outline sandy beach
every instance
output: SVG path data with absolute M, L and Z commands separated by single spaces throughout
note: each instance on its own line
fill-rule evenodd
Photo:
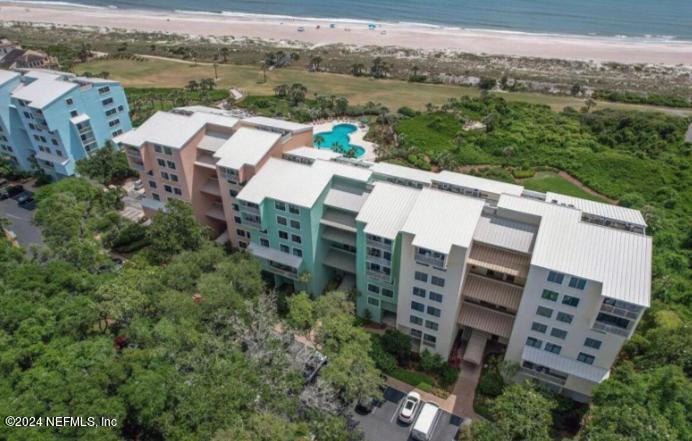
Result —
M 248 15 L 236 15 L 99 8 L 64 5 L 24 4 L 0 2 L 0 21 L 75 26 L 184 34 L 192 36 L 219 37 L 226 36 L 256 38 L 277 42 L 299 42 L 311 45 L 343 44 L 359 46 L 392 46 L 428 50 L 448 50 L 471 53 L 603 62 L 643 63 L 692 66 L 692 42 L 541 34 L 453 28 L 434 26 L 380 22 L 371 30 L 367 22 L 355 21 Z

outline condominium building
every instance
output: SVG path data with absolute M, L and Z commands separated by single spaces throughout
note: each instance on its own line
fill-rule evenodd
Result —
M 78 77 L 73 74 L 44 70 L 9 71 L 0 69 L 0 155 L 7 157 L 20 169 L 27 170 L 38 168 L 57 178 L 74 175 L 77 160 L 87 156 L 113 138 L 131 129 L 128 104 L 122 87 L 115 81 Z
M 256 256 L 275 286 L 307 291 L 315 296 L 335 287 L 355 290 L 358 314 L 410 334 L 418 350 L 430 350 L 446 357 L 459 355 L 465 363 L 480 364 L 487 343 L 493 341 L 506 346 L 506 359 L 520 365 L 519 377 L 531 377 L 577 400 L 587 400 L 593 387 L 608 377 L 611 366 L 625 341 L 631 336 L 650 300 L 652 246 L 642 214 L 635 210 L 552 193 L 536 193 L 516 185 L 450 172 L 430 173 L 393 164 L 346 159 L 331 151 L 310 148 L 310 128 L 263 118 L 263 124 L 253 126 L 253 119 L 213 121 L 218 115 L 184 112 L 173 117 L 195 122 L 182 144 L 162 138 L 161 154 L 156 152 L 157 139 L 151 138 L 151 150 L 143 154 L 142 171 L 157 179 L 148 194 L 160 192 L 158 174 L 167 164 L 165 145 L 176 159 L 176 170 L 192 170 L 193 176 L 178 179 L 187 182 L 177 197 L 190 198 L 199 218 L 213 217 L 206 194 L 217 195 L 218 233 L 227 228 L 231 242 Z M 147 144 L 133 132 L 120 137 L 124 144 L 134 146 Z M 283 126 L 279 139 L 255 132 Z M 207 137 L 224 127 L 229 135 L 213 142 Z M 207 161 L 200 159 L 206 149 L 199 144 L 216 146 Z M 199 170 L 213 167 L 216 171 L 209 177 L 198 176 Z M 189 145 L 190 152 L 180 154 L 178 145 Z

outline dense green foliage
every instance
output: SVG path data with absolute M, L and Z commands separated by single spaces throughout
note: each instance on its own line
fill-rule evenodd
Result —
M 125 92 L 130 106 L 132 122 L 134 126 L 139 126 L 157 111 L 167 111 L 177 107 L 193 105 L 212 105 L 217 102 L 227 99 L 230 96 L 228 90 L 218 89 L 212 89 L 195 87 L 191 90 L 189 87 L 185 89 L 171 88 L 126 88 Z
M 129 167 L 125 153 L 115 148 L 111 142 L 107 142 L 105 146 L 97 150 L 89 156 L 77 162 L 77 170 L 79 174 L 93 179 L 105 185 L 117 181 L 121 181 L 129 177 L 134 177 L 138 174 Z
M 655 95 L 645 95 L 637 93 L 612 91 L 596 90 L 593 95 L 593 98 L 609 101 L 637 104 L 643 104 L 687 108 L 692 107 L 692 101 L 683 97 Z
M 155 218 L 147 234 L 154 245 L 171 234 L 189 233 L 189 240 L 180 240 L 175 250 L 165 250 L 165 265 L 149 259 L 148 252 L 136 256 L 121 268 L 101 265 L 108 259 L 99 239 L 99 233 L 107 234 L 119 222 L 111 218 L 118 199 L 105 189 L 82 178 L 64 180 L 40 189 L 37 216 L 48 246 L 31 259 L 2 239 L 0 245 L 0 413 L 5 415 L 109 417 L 117 419 L 117 428 L 42 427 L 29 429 L 0 428 L 0 438 L 11 440 L 44 439 L 179 439 L 327 441 L 351 441 L 359 438 L 339 413 L 327 413 L 325 403 L 341 408 L 352 398 L 378 392 L 379 377 L 368 357 L 362 357 L 358 346 L 369 339 L 353 322 L 352 304 L 338 293 L 316 303 L 316 310 L 339 318 L 323 322 L 324 332 L 317 332 L 333 362 L 323 375 L 327 382 L 321 391 L 336 387 L 341 394 L 304 399 L 309 386 L 304 384 L 302 370 L 289 355 L 294 336 L 276 331 L 275 300 L 266 292 L 257 260 L 242 252 L 227 256 L 222 249 L 204 238 L 200 228 L 193 229 L 189 209 L 182 205 L 170 205 L 167 212 Z

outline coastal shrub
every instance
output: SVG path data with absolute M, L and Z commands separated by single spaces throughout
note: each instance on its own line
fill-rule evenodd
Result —
M 530 168 L 526 169 L 520 169 L 514 168 L 516 169 L 512 169 L 512 174 L 514 178 L 521 179 L 529 178 L 534 176 L 536 172 L 535 171 L 535 170 Z
M 430 352 L 429 350 L 425 349 L 420 355 L 420 366 L 422 370 L 428 373 L 438 373 L 445 362 L 439 354 Z
M 411 337 L 397 330 L 388 329 L 379 339 L 383 350 L 395 357 L 399 362 L 403 364 L 409 361 L 411 356 Z
M 372 340 L 372 344 L 370 354 L 371 357 L 374 361 L 378 369 L 380 369 L 384 373 L 390 375 L 397 369 L 397 362 L 394 356 L 383 349 L 380 339 L 374 336 Z
M 459 370 L 446 362 L 439 367 L 438 372 L 438 376 L 440 384 L 445 387 L 449 386 L 453 384 L 457 381 L 459 374 Z
M 500 361 L 499 357 L 489 357 L 480 377 L 477 389 L 478 394 L 487 397 L 493 398 L 499 396 L 503 391 L 505 387 L 505 382 L 501 374 L 500 367 Z
M 415 116 L 419 113 L 407 106 L 403 106 L 398 109 L 397 112 L 401 115 L 408 117 L 413 117 Z

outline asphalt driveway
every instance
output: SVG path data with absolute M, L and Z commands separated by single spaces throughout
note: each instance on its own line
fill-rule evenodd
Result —
M 36 210 L 27 210 L 18 206 L 16 200 L 11 198 L 0 201 L 0 217 L 5 217 L 10 221 L 9 230 L 13 232 L 16 236 L 17 240 L 21 246 L 27 248 L 33 244 L 43 244 L 41 231 L 38 227 L 32 224 L 32 220 Z
M 374 408 L 372 412 L 364 415 L 354 411 L 352 417 L 357 427 L 361 429 L 365 435 L 367 441 L 409 441 L 412 424 L 403 424 L 398 419 L 398 415 L 405 393 L 392 388 L 387 388 L 384 395 L 384 402 L 379 406 Z M 453 441 L 458 431 L 462 418 L 440 410 L 441 415 L 433 432 L 432 441 Z

